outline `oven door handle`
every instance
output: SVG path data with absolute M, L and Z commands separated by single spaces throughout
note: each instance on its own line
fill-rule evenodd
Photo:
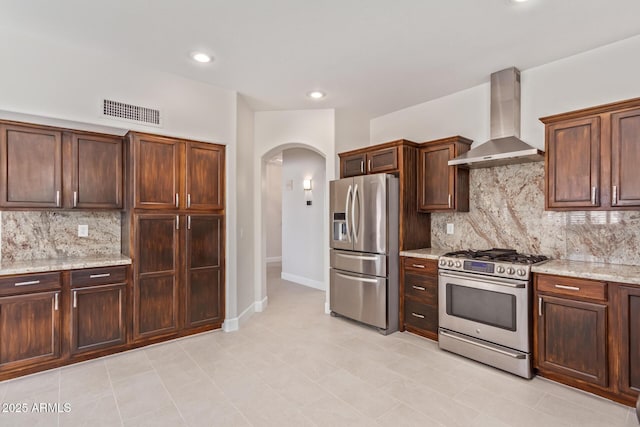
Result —
M 489 284 L 494 285 L 504 286 L 512 288 L 525 288 L 527 283 L 517 282 L 510 282 L 504 281 L 498 278 L 492 279 L 486 279 L 477 274 L 473 274 L 459 273 L 452 274 L 440 271 L 439 274 L 440 276 L 447 277 L 455 279 L 462 279 L 471 280 L 475 281 Z
M 511 357 L 515 359 L 525 359 L 527 355 L 515 353 L 510 352 L 488 345 L 477 342 L 474 340 L 466 339 L 457 335 L 453 335 L 446 332 L 442 330 L 439 331 L 440 334 L 449 338 L 464 342 L 473 345 L 504 355 Z

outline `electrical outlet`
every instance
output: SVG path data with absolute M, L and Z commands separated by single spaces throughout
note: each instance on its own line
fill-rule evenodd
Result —
M 78 237 L 88 237 L 88 225 L 78 225 Z
M 446 234 L 450 234 L 450 235 L 454 234 L 454 224 L 452 223 L 447 223 L 446 226 Z

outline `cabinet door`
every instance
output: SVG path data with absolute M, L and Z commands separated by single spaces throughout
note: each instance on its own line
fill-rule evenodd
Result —
M 48 361 L 58 358 L 60 354 L 60 326 L 59 291 L 54 291 L 0 298 L 0 369 L 10 369 L 25 365 L 30 365 Z
M 570 121 L 554 124 L 547 127 L 547 192 L 546 196 L 547 208 L 591 208 L 600 206 L 600 117 L 590 118 Z
M 606 387 L 608 383 L 607 337 L 607 307 L 603 305 L 547 296 L 539 295 L 538 337 L 538 367 L 545 370 Z
M 419 153 L 418 182 L 418 210 L 423 211 L 441 211 L 454 210 L 455 199 L 454 195 L 455 187 L 455 167 L 448 165 L 448 161 L 454 157 L 454 144 L 436 146 L 421 148 Z
M 391 147 L 393 148 L 382 149 L 373 151 L 366 154 L 367 166 L 366 166 L 368 174 L 398 171 L 398 160 L 397 147 Z
M 210 210 L 223 209 L 224 201 L 224 153 L 223 148 L 217 145 L 202 143 L 186 142 L 186 199 L 187 208 L 193 210 Z
M 71 352 L 75 354 L 117 345 L 124 344 L 126 340 L 125 331 L 125 321 L 126 283 L 112 285 L 107 285 L 73 289 L 72 294 L 71 329 Z
M 346 156 L 341 158 L 341 178 L 356 176 L 365 174 L 365 170 L 366 154 L 357 154 L 355 155 Z
M 61 206 L 62 188 L 62 141 L 60 132 L 43 129 L 9 125 L 2 125 L 0 139 L 0 156 L 2 160 L 0 169 L 2 184 L 0 190 L 0 205 L 7 207 L 40 207 L 55 208 Z
M 135 172 L 134 195 L 135 208 L 162 209 L 175 209 L 179 207 L 180 169 L 180 150 L 182 143 L 176 140 L 145 135 L 134 134 L 134 168 Z
M 122 209 L 123 167 L 123 156 L 122 139 L 96 136 L 74 135 L 72 137 L 72 146 L 73 168 L 71 188 L 72 196 L 71 204 L 73 208 L 110 209 Z
M 618 308 L 619 318 L 620 332 L 620 381 L 619 386 L 621 391 L 632 395 L 640 393 L 640 288 L 634 287 L 625 287 L 621 286 L 619 289 L 620 296 L 619 300 L 620 304 Z
M 612 196 L 611 206 L 640 206 L 640 109 L 637 109 L 611 115 L 612 136 L 611 157 L 612 167 L 611 172 L 612 186 L 611 192 Z
M 146 337 L 171 333 L 177 330 L 178 309 L 179 233 L 180 219 L 177 215 L 165 215 L 141 214 L 135 216 L 136 242 L 136 253 L 134 265 L 134 338 L 138 339 Z
M 186 272 L 186 310 L 185 327 L 193 327 L 205 324 L 221 323 L 223 319 L 224 290 L 223 279 L 223 217 L 219 215 L 189 215 L 187 219 Z

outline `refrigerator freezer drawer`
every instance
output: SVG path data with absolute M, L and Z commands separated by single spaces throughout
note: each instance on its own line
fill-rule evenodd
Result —
M 330 250 L 330 266 L 337 269 L 369 275 L 387 277 L 387 255 L 354 252 L 335 250 Z
M 387 329 L 387 279 L 373 276 L 364 276 L 332 268 L 330 278 L 330 307 L 331 311 L 352 319 L 383 329 Z

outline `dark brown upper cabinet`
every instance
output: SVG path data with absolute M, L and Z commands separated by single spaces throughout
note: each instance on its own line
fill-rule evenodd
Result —
M 381 173 L 385 172 L 390 173 L 394 173 L 399 171 L 398 158 L 398 146 L 387 146 L 390 144 L 384 144 L 380 146 L 374 146 L 357 150 L 351 154 L 344 153 L 340 154 L 340 169 L 341 178 L 369 174 Z
M 128 134 L 133 148 L 133 181 L 134 208 L 161 210 L 220 210 L 224 208 L 224 147 L 220 145 L 180 140 L 132 132 Z
M 433 212 L 454 211 L 469 212 L 469 169 L 457 166 L 449 166 L 448 161 L 469 150 L 472 140 L 458 136 L 423 143 L 420 145 L 418 161 L 418 210 L 422 212 Z
M 342 156 L 341 155 L 341 159 L 340 174 L 341 178 L 345 178 L 354 176 L 363 175 L 366 173 L 365 167 L 366 161 L 366 154 L 364 153 Z
M 0 206 L 11 208 L 118 209 L 122 209 L 123 195 L 123 146 L 121 137 L 86 133 L 73 133 L 46 127 L 10 124 L 0 124 L 1 134 L 0 139 L 2 163 L 1 167 L 2 179 Z
M 640 208 L 640 170 L 637 166 L 640 162 L 640 98 L 629 100 L 543 118 L 539 119 L 546 125 L 546 190 L 545 206 L 547 210 L 619 210 Z

